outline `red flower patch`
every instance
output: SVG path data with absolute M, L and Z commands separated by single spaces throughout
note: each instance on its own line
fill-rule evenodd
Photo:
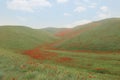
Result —
M 39 50 L 41 49 L 36 48 L 36 49 L 23 51 L 25 52 L 23 53 L 35 59 L 45 60 L 52 59 L 52 58 L 57 56 L 57 54 L 55 53 L 44 51 Z
M 59 62 L 69 62 L 73 60 L 72 58 L 68 57 L 62 57 L 57 60 Z

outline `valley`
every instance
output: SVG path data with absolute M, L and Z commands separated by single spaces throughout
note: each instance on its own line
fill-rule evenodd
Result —
M 55 28 L 35 29 L 23 26 L 1 26 L 0 29 L 0 80 L 119 80 L 120 78 L 120 19 L 118 18 L 109 18 L 111 19 L 107 19 L 94 22 L 83 25 L 80 25 L 73 28 L 64 28 L 60 29 Z

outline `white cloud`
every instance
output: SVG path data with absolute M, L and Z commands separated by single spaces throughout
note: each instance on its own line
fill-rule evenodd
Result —
M 99 13 L 97 17 L 98 19 L 102 19 L 109 18 L 110 17 L 110 13 Z
M 58 3 L 65 3 L 69 1 L 70 0 L 57 0 Z
M 107 6 L 104 6 L 100 7 L 100 11 L 101 10 L 104 12 L 108 11 L 108 7 Z
M 69 13 L 64 13 L 64 16 L 71 16 L 71 14 Z
M 103 19 L 111 17 L 111 13 L 108 8 L 107 6 L 102 6 L 99 8 L 100 10 L 97 14 L 96 18 L 101 19 Z
M 7 6 L 9 9 L 16 10 L 28 11 L 32 12 L 30 11 L 34 11 L 34 9 L 46 7 L 50 7 L 53 5 L 47 0 L 8 0 L 7 2 Z
M 80 12 L 86 11 L 86 8 L 82 6 L 78 6 L 78 7 L 74 9 L 74 12 L 82 13 Z
M 79 20 L 81 21 L 76 21 L 72 23 L 62 26 L 64 27 L 71 28 L 79 25 L 83 25 L 91 22 L 90 20 Z

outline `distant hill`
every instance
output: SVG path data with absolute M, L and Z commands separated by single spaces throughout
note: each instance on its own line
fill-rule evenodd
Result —
M 71 31 L 72 33 L 72 29 L 70 28 L 66 29 L 63 29 L 63 30 L 56 33 L 55 32 L 55 36 L 59 37 L 63 37 L 62 38 L 69 34 Z
M 106 19 L 99 21 L 94 22 L 87 24 L 79 26 L 76 27 L 72 29 L 72 31 L 68 34 L 66 35 L 66 39 L 61 43 L 57 44 L 56 48 L 57 47 L 58 48 L 72 50 L 106 50 L 104 51 L 109 50 L 111 51 L 120 50 L 120 18 L 109 18 L 111 19 Z
M 48 33 L 48 32 L 41 30 L 32 29 L 27 27 L 21 26 L 0 26 L 0 47 L 5 48 L 12 49 L 16 50 L 17 48 L 17 50 L 30 49 L 38 46 L 45 43 L 54 42 L 52 41 L 56 40 L 56 37 L 53 36 Z
M 42 30 L 46 31 L 55 35 L 56 34 L 64 30 L 70 29 L 68 28 L 59 28 L 49 27 L 47 28 L 43 28 Z

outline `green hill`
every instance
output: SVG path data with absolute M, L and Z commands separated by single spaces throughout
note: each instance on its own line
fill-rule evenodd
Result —
M 45 31 L 41 30 L 32 29 L 27 27 L 21 26 L 0 26 L 0 47 L 10 49 L 18 50 L 29 49 L 39 46 L 41 44 L 48 43 L 53 41 L 57 39 L 56 38 Z
M 66 39 L 61 43 L 56 46 L 58 48 L 64 49 L 75 50 L 106 50 L 104 51 L 109 50 L 111 51 L 120 50 L 120 19 L 118 18 L 109 18 L 111 19 L 107 19 L 99 21 L 98 21 L 84 25 L 75 27 L 72 32 L 68 33 L 70 34 L 65 36 L 69 38 L 67 39 Z

